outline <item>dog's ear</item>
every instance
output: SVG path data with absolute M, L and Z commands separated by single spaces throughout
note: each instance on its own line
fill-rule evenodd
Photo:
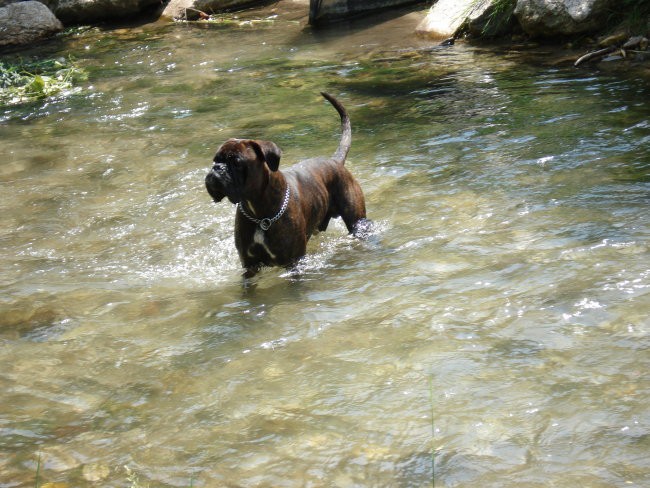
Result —
M 255 140 L 251 142 L 253 147 L 258 156 L 265 161 L 268 166 L 272 171 L 278 171 L 281 155 L 281 150 L 275 143 L 268 141 Z

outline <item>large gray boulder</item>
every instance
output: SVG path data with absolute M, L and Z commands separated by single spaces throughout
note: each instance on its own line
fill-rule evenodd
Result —
M 27 44 L 50 36 L 63 29 L 63 25 L 55 16 L 44 4 L 37 1 L 23 1 L 25 2 L 14 3 L 6 5 L 0 8 L 0 46 L 17 45 Z
M 457 37 L 461 31 L 467 30 L 471 35 L 479 37 L 484 36 L 488 37 L 500 35 L 510 27 L 514 5 L 509 5 L 505 8 L 501 7 L 499 2 L 492 0 L 439 0 L 432 6 L 427 15 L 416 28 L 416 32 L 429 37 L 443 39 L 451 37 Z
M 518 0 L 514 13 L 524 31 L 532 37 L 543 37 L 568 36 L 593 31 L 603 26 L 609 14 L 616 8 L 620 1 L 616 0 Z
M 65 24 L 71 24 L 90 23 L 113 19 L 122 18 L 136 15 L 153 6 L 160 4 L 160 0 L 59 0 L 57 5 L 53 7 L 55 15 Z
M 430 9 L 426 16 L 415 29 L 417 33 L 431 37 L 443 39 L 453 36 L 458 30 L 464 22 L 467 14 L 473 10 L 473 0 L 439 0 Z
M 201 13 L 210 14 L 221 12 L 227 10 L 238 10 L 250 6 L 254 3 L 261 3 L 260 1 L 254 2 L 250 0 L 170 0 L 162 12 L 162 17 L 176 19 L 193 20 L 198 19 Z

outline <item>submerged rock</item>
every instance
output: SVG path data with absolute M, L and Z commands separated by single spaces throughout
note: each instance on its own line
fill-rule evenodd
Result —
M 0 8 L 0 46 L 18 45 L 27 44 L 50 36 L 63 29 L 63 25 L 55 16 L 44 4 L 37 1 L 23 1 L 25 2 L 13 3 Z
M 87 464 L 83 466 L 82 473 L 84 479 L 88 481 L 93 482 L 101 481 L 108 477 L 110 473 L 110 470 L 108 466 L 100 464 Z
M 593 31 L 603 26 L 609 14 L 616 9 L 618 2 L 614 0 L 518 0 L 514 13 L 524 31 L 532 37 L 543 37 L 568 36 Z
M 180 20 L 195 20 L 199 18 L 204 14 L 212 14 L 229 10 L 239 10 L 245 7 L 248 7 L 256 3 L 264 3 L 260 1 L 256 2 L 249 0 L 170 0 L 165 7 L 161 15 L 165 17 Z

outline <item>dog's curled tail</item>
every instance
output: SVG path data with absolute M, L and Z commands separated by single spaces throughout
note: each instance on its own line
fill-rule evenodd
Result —
M 332 96 L 325 92 L 321 92 L 321 95 L 331 103 L 340 115 L 341 119 L 341 137 L 339 145 L 336 151 L 333 155 L 332 158 L 340 164 L 344 164 L 351 145 L 351 124 L 347 112 L 341 103 Z

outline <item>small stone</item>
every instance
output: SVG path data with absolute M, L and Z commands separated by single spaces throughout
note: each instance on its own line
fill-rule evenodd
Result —
M 110 471 L 108 467 L 104 465 L 100 464 L 87 464 L 83 466 L 82 473 L 84 479 L 93 482 L 100 481 L 108 477 Z
M 599 41 L 599 46 L 602 47 L 616 46 L 622 44 L 626 40 L 627 36 L 625 33 L 617 33 L 604 38 Z

